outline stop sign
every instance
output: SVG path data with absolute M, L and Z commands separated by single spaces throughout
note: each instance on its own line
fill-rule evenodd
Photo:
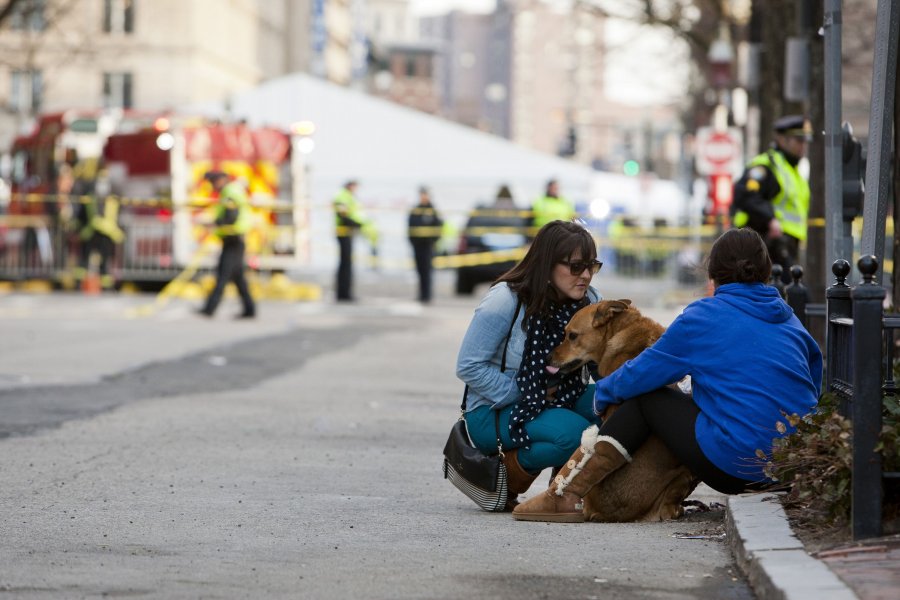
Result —
M 695 160 L 697 172 L 702 175 L 731 175 L 738 176 L 743 168 L 742 134 L 739 128 L 732 128 L 722 131 L 717 131 L 710 127 L 698 128 L 696 139 L 696 153 Z

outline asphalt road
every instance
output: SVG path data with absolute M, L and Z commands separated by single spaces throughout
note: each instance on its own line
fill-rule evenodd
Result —
M 738 574 L 723 538 L 723 509 L 694 513 L 679 521 L 653 524 L 575 525 L 514 522 L 509 515 L 482 513 L 440 476 L 441 449 L 456 415 L 462 387 L 452 374 L 455 355 L 476 300 L 442 297 L 426 309 L 408 301 L 412 287 L 406 281 L 374 290 L 358 305 L 264 303 L 256 323 L 232 323 L 224 312 L 212 322 L 195 318 L 188 303 L 178 301 L 143 319 L 128 318 L 128 309 L 150 300 L 138 297 L 0 296 L 0 329 L 5 332 L 0 367 L 0 598 L 152 597 L 165 598 L 654 598 L 753 598 L 750 589 Z M 708 490 L 697 496 L 708 503 L 720 499 Z M 537 493 L 549 478 L 545 472 L 530 492 Z

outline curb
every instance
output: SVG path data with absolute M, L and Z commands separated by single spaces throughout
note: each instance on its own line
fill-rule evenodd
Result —
M 760 600 L 804 600 L 812 598 L 819 600 L 858 600 L 858 596 L 823 562 L 807 554 L 802 544 L 790 528 L 787 517 L 776 494 L 768 493 L 755 493 L 727 497 L 726 525 L 727 537 L 737 565 L 747 578 L 753 591 Z

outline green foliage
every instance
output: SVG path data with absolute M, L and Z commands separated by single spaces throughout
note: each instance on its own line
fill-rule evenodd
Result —
M 851 504 L 852 448 L 852 423 L 836 411 L 837 399 L 833 394 L 825 394 L 820 400 L 817 410 L 803 418 L 796 415 L 785 415 L 784 422 L 776 423 L 776 429 L 783 431 L 786 423 L 796 427 L 796 431 L 787 436 L 774 440 L 772 456 L 766 467 L 766 474 L 789 491 L 783 503 L 797 524 L 816 530 L 846 525 L 849 521 Z M 900 471 L 900 404 L 896 395 L 883 398 L 883 425 L 881 439 L 876 449 L 882 453 L 884 471 Z M 884 499 L 888 514 L 897 510 L 888 503 L 899 501 L 887 494 Z

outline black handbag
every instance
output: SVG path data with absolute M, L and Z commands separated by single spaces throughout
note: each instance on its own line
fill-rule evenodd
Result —
M 461 415 L 452 428 L 444 449 L 443 473 L 445 478 L 479 506 L 483 510 L 491 512 L 502 512 L 505 508 L 508 498 L 508 486 L 506 466 L 503 462 L 503 453 L 499 427 L 499 411 L 494 411 L 498 453 L 487 455 L 473 445 L 467 431 L 465 418 L 468 384 L 465 389 L 461 406 Z M 501 372 L 505 370 L 506 353 L 513 326 L 521 306 L 519 301 L 507 335 L 501 362 Z

